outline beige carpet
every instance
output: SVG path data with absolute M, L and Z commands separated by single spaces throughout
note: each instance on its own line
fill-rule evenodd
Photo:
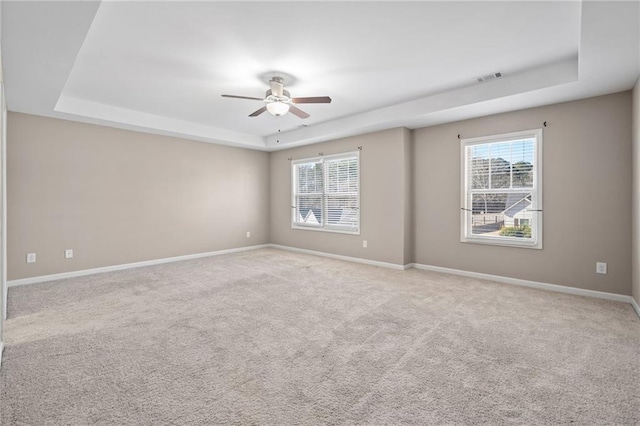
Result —
M 560 294 L 417 270 L 397 271 L 270 249 L 249 252 L 129 270 L 10 289 L 5 351 L 2 368 L 0 405 L 2 425 L 78 424 L 149 425 L 180 424 L 536 424 L 640 424 L 640 321 L 628 304 Z

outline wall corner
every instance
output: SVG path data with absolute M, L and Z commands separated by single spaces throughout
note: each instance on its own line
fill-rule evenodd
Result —
M 636 306 L 640 305 L 640 77 L 634 85 L 632 92 L 632 197 L 632 222 L 631 226 L 632 230 L 632 269 L 631 273 L 632 287 L 632 297 L 636 303 Z

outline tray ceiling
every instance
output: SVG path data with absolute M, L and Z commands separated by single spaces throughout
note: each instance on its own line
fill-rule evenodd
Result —
M 272 150 L 396 126 L 416 127 L 630 89 L 640 73 L 638 31 L 639 3 L 575 2 L 214 2 L 6 2 L 2 2 L 2 39 L 8 109 L 257 149 Z M 312 116 L 304 121 L 292 115 L 248 117 L 262 102 L 222 98 L 222 94 L 263 97 L 269 77 L 284 73 L 286 88 L 295 96 L 332 96 L 332 104 L 300 106 Z M 500 71 L 504 77 L 478 84 L 477 77 Z

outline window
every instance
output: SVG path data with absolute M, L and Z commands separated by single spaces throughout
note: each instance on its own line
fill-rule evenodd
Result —
M 360 219 L 359 206 L 359 152 L 335 155 L 294 161 L 292 165 L 292 228 L 306 229 L 359 234 L 359 223 Z
M 478 138 L 461 140 L 462 168 L 462 179 L 461 242 L 468 242 L 542 249 L 542 129 Z

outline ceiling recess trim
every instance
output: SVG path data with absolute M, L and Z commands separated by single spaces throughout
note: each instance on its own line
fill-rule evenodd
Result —
M 533 68 L 520 72 L 502 76 L 501 78 L 481 83 L 474 83 L 468 86 L 439 93 L 412 101 L 318 124 L 308 127 L 272 135 L 265 138 L 268 150 L 277 150 L 327 140 L 328 136 L 341 137 L 393 127 L 403 126 L 408 117 L 417 118 L 430 114 L 474 105 L 479 103 L 578 81 L 578 57 L 576 56 L 565 60 Z M 337 129 L 349 128 L 349 135 Z
M 266 148 L 264 137 L 209 126 L 173 118 L 156 115 L 71 97 L 61 95 L 54 109 L 57 112 L 92 118 L 118 124 L 122 128 L 146 131 L 162 131 L 180 135 L 187 135 L 192 138 L 220 144 L 263 150 Z

